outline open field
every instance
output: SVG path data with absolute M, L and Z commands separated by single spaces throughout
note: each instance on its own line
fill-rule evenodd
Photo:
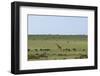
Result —
M 88 58 L 88 48 L 87 41 L 88 43 L 87 36 L 88 35 L 28 35 L 28 60 L 53 60 L 68 59 L 81 59 Z

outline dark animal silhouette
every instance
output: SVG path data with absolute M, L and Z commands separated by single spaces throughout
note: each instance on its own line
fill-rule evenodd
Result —
M 36 51 L 38 51 L 38 49 L 33 49 Z
M 76 48 L 73 48 L 73 51 L 76 51 Z
M 85 51 L 85 49 L 82 50 Z
M 30 51 L 30 49 L 27 50 Z

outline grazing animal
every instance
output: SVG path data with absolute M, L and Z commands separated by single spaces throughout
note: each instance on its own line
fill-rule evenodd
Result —
M 62 59 L 67 59 L 65 58 L 64 58 Z
M 45 49 L 45 51 L 50 51 L 50 49 Z
M 46 52 L 42 53 L 44 54 L 40 54 L 40 57 L 48 57 Z
M 66 51 L 70 51 L 70 49 L 68 48 L 62 50 Z
M 40 51 L 44 51 L 44 49 L 40 49 Z
M 38 51 L 38 49 L 33 49 L 36 51 Z
M 30 51 L 30 49 L 27 50 Z
M 82 50 L 85 51 L 85 49 Z
M 88 58 L 88 56 L 86 55 L 81 55 L 80 53 L 80 59 L 84 58 Z
M 63 50 L 61 46 L 60 45 L 56 43 L 56 45 L 58 48 L 59 49 L 62 51 Z
M 35 55 L 39 55 L 37 52 Z
M 73 51 L 76 51 L 76 48 L 73 48 Z
M 66 50 L 70 51 L 72 50 L 68 49 Z
M 58 56 L 63 56 L 63 54 L 58 54 Z
M 40 51 L 50 51 L 50 49 L 40 49 Z

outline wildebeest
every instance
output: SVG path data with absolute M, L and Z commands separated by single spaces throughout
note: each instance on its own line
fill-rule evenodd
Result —
M 27 50 L 30 51 L 30 49 Z
M 73 48 L 73 51 L 76 51 L 76 48 Z
M 43 49 L 46 51 L 50 51 L 50 49 Z
M 50 51 L 50 49 L 40 49 L 40 51 Z
M 58 56 L 63 56 L 63 54 L 58 54 Z
M 71 51 L 68 47 L 67 51 Z
M 43 53 L 38 56 L 43 57 L 48 57 L 46 52 Z
M 64 58 L 62 59 L 66 59 L 68 58 Z
M 38 49 L 33 49 L 36 51 L 38 51 Z
M 39 55 L 37 52 L 35 55 Z
M 64 51 L 72 51 L 68 48 L 64 49 L 62 50 Z
M 81 55 L 80 53 L 80 58 L 88 58 L 88 56 L 86 55 Z
M 82 50 L 85 51 L 85 49 Z

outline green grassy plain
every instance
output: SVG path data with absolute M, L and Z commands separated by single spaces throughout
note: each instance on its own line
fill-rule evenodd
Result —
M 28 58 L 29 62 L 31 60 L 56 60 L 71 59 L 81 59 L 88 58 L 88 54 L 87 35 L 28 35 Z

